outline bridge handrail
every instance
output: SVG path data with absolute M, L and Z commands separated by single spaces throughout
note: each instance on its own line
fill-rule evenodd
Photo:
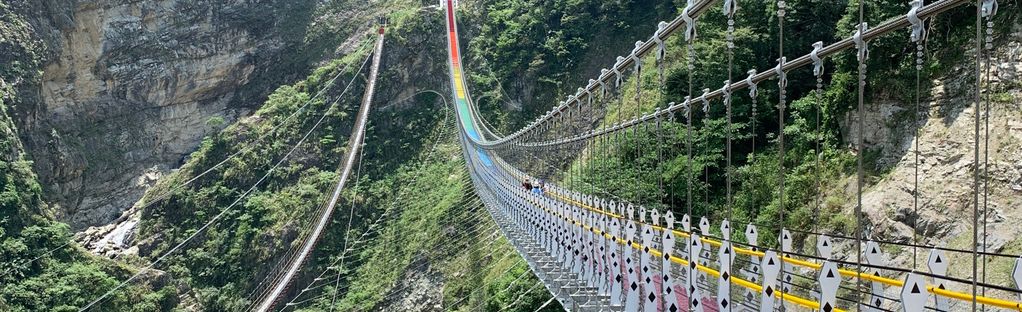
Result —
M 696 97 L 692 98 L 686 102 L 678 103 L 661 110 L 655 111 L 613 126 L 566 138 L 537 142 L 523 143 L 516 145 L 529 148 L 544 147 L 572 143 L 630 128 L 636 125 L 653 120 L 659 117 L 664 117 L 703 100 L 714 100 L 724 95 L 725 86 Z M 895 30 L 911 26 L 906 16 L 898 16 L 887 21 L 874 28 L 869 29 L 863 34 L 862 39 L 867 41 Z M 946 11 L 958 5 L 970 2 L 966 0 L 943 0 L 925 6 L 918 11 L 919 18 L 928 18 Z M 750 80 L 754 84 L 774 78 L 777 74 L 771 67 L 747 79 L 734 82 L 727 86 L 731 92 L 750 87 Z M 819 58 L 825 58 L 845 50 L 855 48 L 854 35 L 822 48 L 815 53 Z M 813 64 L 812 58 L 814 53 L 811 52 L 790 61 L 785 62 L 782 68 L 785 72 Z M 503 145 L 507 140 L 503 139 L 482 145 L 485 149 Z M 543 115 L 535 124 L 546 121 L 554 116 Z M 517 132 L 534 128 L 536 126 L 531 125 Z M 576 96 L 574 101 L 579 101 Z M 562 110 L 559 105 L 558 111 Z
M 509 135 L 487 142 L 472 142 L 477 145 L 486 148 L 492 148 L 503 145 L 519 137 L 560 113 L 569 108 L 572 103 L 579 103 L 581 93 L 589 93 L 598 91 L 599 83 L 592 83 L 582 88 L 584 90 L 577 94 L 568 101 L 560 104 L 544 115 L 538 118 L 529 125 Z M 679 29 L 685 25 L 683 18 L 680 14 L 666 26 L 662 31 L 659 30 L 653 35 L 662 40 L 666 39 Z M 717 0 L 702 0 L 694 5 L 691 11 L 692 18 L 696 18 L 709 9 L 711 4 Z M 657 47 L 655 40 L 648 40 L 636 49 L 633 54 L 639 57 L 645 56 Z M 627 70 L 633 63 L 633 58 L 626 58 L 621 62 L 616 63 L 612 68 L 620 71 Z M 595 81 L 608 81 L 614 77 L 613 70 L 600 74 Z
M 680 237 L 691 237 L 691 232 L 675 229 L 670 229 L 660 226 L 628 219 L 622 215 L 607 211 L 576 201 L 557 192 L 556 188 L 551 188 L 546 194 L 560 201 L 607 216 L 632 222 L 641 225 L 647 225 L 658 231 L 670 230 L 674 234 Z M 904 281 L 880 276 L 868 273 L 845 269 L 838 269 L 840 274 L 847 277 L 881 283 L 894 287 L 904 287 Z M 1018 302 L 982 296 L 977 295 L 975 299 L 979 303 L 1013 310 L 1022 311 L 1022 302 Z M 970 294 L 938 288 L 936 285 L 926 285 L 927 291 L 935 295 L 971 302 L 974 297 Z M 795 265 L 819 271 L 823 265 L 787 256 L 781 256 L 782 261 Z M 763 257 L 765 252 L 738 247 L 734 247 L 735 253 L 752 256 Z M 721 241 L 700 236 L 700 241 L 718 247 L 722 245 Z M 1018 291 L 992 285 L 980 284 L 985 287 L 1008 291 Z M 521 179 L 526 177 L 512 170 L 511 174 Z M 499 161 L 503 170 L 507 164 Z M 955 280 L 945 276 L 940 276 L 944 279 Z M 863 264 L 863 266 L 877 267 L 872 265 Z M 688 265 L 687 261 L 679 264 Z M 771 249 L 756 246 L 765 250 Z M 789 251 L 785 254 L 794 254 Z M 818 308 L 818 305 L 810 308 Z
M 526 198 L 536 207 L 543 210 L 547 213 L 560 218 L 573 224 L 577 224 L 585 230 L 610 239 L 617 244 L 626 246 L 641 251 L 647 248 L 652 255 L 657 258 L 662 258 L 664 255 L 662 251 L 650 246 L 645 246 L 636 242 L 631 242 L 621 238 L 608 234 L 603 230 L 546 208 L 532 198 Z M 820 303 L 791 294 L 787 294 L 780 290 L 774 291 L 774 296 L 790 302 L 816 310 L 820 309 Z M 758 292 L 762 291 L 762 286 L 732 275 L 729 279 L 732 283 Z M 695 268 L 715 277 L 719 277 L 720 272 L 710 267 L 698 264 L 696 264 Z M 670 255 L 670 261 L 683 266 L 690 266 L 690 261 L 681 257 Z M 507 188 L 512 188 L 515 186 L 508 186 L 505 181 L 497 181 Z M 839 312 L 847 312 L 847 310 L 836 308 L 832 311 Z

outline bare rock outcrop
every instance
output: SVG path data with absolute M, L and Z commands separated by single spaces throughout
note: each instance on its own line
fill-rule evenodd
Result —
M 914 103 L 899 103 L 895 101 L 881 101 L 871 104 L 866 124 L 874 125 L 864 131 L 866 144 L 881 151 L 876 167 L 883 174 L 863 192 L 863 210 L 871 237 L 882 241 L 908 243 L 972 250 L 975 191 L 974 176 L 979 169 L 980 179 L 978 198 L 979 249 L 997 253 L 1017 254 L 1022 252 L 1022 229 L 1016 222 L 1022 219 L 1022 74 L 1022 32 L 1016 31 L 1007 43 L 996 50 L 991 60 L 991 70 L 988 76 L 984 72 L 984 101 L 978 109 L 973 101 L 975 76 L 968 74 L 975 68 L 968 64 L 933 82 L 933 87 L 924 102 L 918 125 L 903 121 L 908 117 L 891 112 L 914 109 Z M 930 249 L 918 249 L 913 260 L 912 248 L 888 245 L 884 256 L 888 266 L 911 267 L 915 261 L 925 267 Z M 1007 283 L 993 278 L 1005 276 L 1013 259 L 994 257 L 984 258 L 992 282 Z M 971 255 L 953 254 L 949 272 L 953 277 L 971 277 Z M 976 166 L 975 120 L 980 117 L 981 131 L 979 142 L 979 167 Z M 855 130 L 859 121 L 849 116 L 843 128 Z M 854 256 L 854 243 L 847 242 L 842 247 Z M 919 162 L 916 169 L 914 147 L 918 140 Z M 919 183 L 918 195 L 914 188 L 917 168 Z M 845 212 L 852 214 L 855 205 L 845 205 Z M 1005 298 L 1011 295 L 991 293 L 995 297 Z M 989 123 L 989 139 L 983 133 Z M 918 126 L 920 136 L 912 135 Z M 990 102 L 988 117 L 986 98 Z M 888 289 L 889 294 L 896 295 L 896 291 Z M 914 206 L 917 194 L 918 208 Z
M 48 54 L 34 105 L 20 107 L 18 112 L 26 143 L 49 201 L 57 207 L 58 217 L 77 230 L 109 223 L 138 200 L 146 189 L 165 172 L 179 166 L 205 136 L 243 115 L 275 86 L 307 67 L 311 61 L 282 62 L 281 59 L 296 58 L 294 48 L 304 28 L 300 23 L 310 12 L 314 2 L 273 1 L 256 3 L 232 0 L 215 2 L 187 0 L 134 1 L 126 0 L 59 1 L 48 0 L 33 4 L 39 12 L 34 24 L 46 44 Z M 282 26 L 284 20 L 299 20 L 294 25 Z M 298 64 L 282 71 L 274 67 Z

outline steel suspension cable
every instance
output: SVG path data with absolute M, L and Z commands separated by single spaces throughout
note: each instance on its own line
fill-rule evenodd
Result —
M 347 250 L 349 243 L 349 234 L 354 214 L 355 206 L 355 201 L 360 184 L 361 172 L 363 164 L 362 160 L 365 154 L 365 149 L 359 149 L 359 155 L 357 160 L 358 166 L 356 170 L 354 190 L 355 192 L 351 197 L 348 220 L 344 232 L 344 239 L 343 250 Z M 332 297 L 329 311 L 333 312 L 335 307 L 337 292 L 334 292 Z M 335 280 L 335 288 L 340 282 L 340 268 L 337 272 Z M 366 136 L 362 136 L 361 139 L 362 140 L 356 144 L 364 145 Z M 343 268 L 344 262 L 344 258 L 341 258 L 340 266 Z
M 332 295 L 332 293 L 325 293 L 305 300 L 297 301 L 302 296 L 298 296 L 286 304 L 278 311 L 284 311 L 289 307 L 297 307 L 304 303 L 314 300 L 327 297 Z M 407 268 L 417 270 L 428 264 L 420 262 L 425 260 L 425 258 L 418 258 L 410 262 Z M 302 293 L 322 288 L 330 284 L 320 284 L 322 285 L 311 287 L 307 287 Z M 490 230 L 495 229 L 491 227 L 486 231 L 479 232 L 483 228 L 477 228 L 474 232 L 480 237 Z M 352 284 L 345 284 L 334 291 L 338 292 L 348 290 Z M 495 234 L 491 232 L 489 235 L 492 237 Z
M 657 160 L 656 169 L 658 187 L 657 200 L 653 202 L 659 205 L 662 205 L 665 197 L 664 190 L 663 155 L 663 133 L 662 128 L 663 126 L 659 115 L 656 121 L 657 153 Z M 673 207 L 669 207 L 668 210 L 673 209 Z
M 326 87 L 320 89 L 312 98 L 308 100 L 294 112 L 286 117 L 281 123 L 285 123 L 295 116 L 306 107 L 322 95 L 333 86 L 334 81 L 349 69 L 355 63 L 350 63 L 344 69 L 334 76 L 326 83 Z M 178 187 L 183 187 L 198 179 L 242 153 L 255 147 L 255 145 L 250 145 L 232 154 L 212 167 L 206 170 L 182 184 Z M 281 268 L 280 266 L 284 261 L 288 259 L 293 252 L 297 251 L 298 246 L 292 246 L 284 257 L 282 257 L 270 272 L 276 272 Z M 162 200 L 169 196 L 171 192 L 169 191 L 150 201 L 139 209 L 144 209 Z M 259 284 L 247 297 L 251 297 L 272 275 L 276 279 L 282 272 L 275 274 L 268 274 Z M 281 128 L 274 127 L 267 133 L 261 135 L 253 142 L 259 142 Z M 362 49 L 371 45 L 365 44 Z
M 818 59 L 813 61 L 815 62 L 814 75 L 816 78 L 816 82 L 814 94 L 815 106 L 815 120 L 814 139 L 815 143 L 814 156 L 815 160 L 814 177 L 814 182 L 816 194 L 814 194 L 814 207 L 812 219 L 812 229 L 818 232 L 819 220 L 819 216 L 821 208 L 821 198 L 823 195 L 823 190 L 821 176 L 822 166 L 821 159 L 823 151 L 821 146 L 823 139 L 823 131 L 821 125 L 821 112 L 823 109 L 822 99 L 824 66 L 823 59 Z M 822 48 L 822 42 L 817 42 L 814 46 L 814 50 Z
M 364 143 L 365 129 L 368 122 L 370 110 L 373 100 L 375 85 L 381 61 L 384 44 L 384 29 L 381 25 L 372 55 L 372 64 L 369 69 L 364 92 L 350 136 L 348 140 L 347 151 L 338 181 L 327 204 L 315 221 L 315 226 L 309 236 L 302 244 L 302 249 L 291 263 L 284 277 L 273 287 L 271 291 L 258 306 L 256 310 L 263 312 L 270 310 L 293 281 L 295 277 L 302 269 L 309 256 L 314 250 L 315 246 L 332 219 L 336 204 L 340 200 L 341 192 L 347 182 L 356 158 L 362 156 L 361 150 Z
M 537 308 L 534 312 L 538 312 L 545 308 L 554 301 L 556 300 L 556 298 L 555 296 L 551 296 L 551 298 L 549 299 Z
M 635 167 L 636 180 L 635 187 L 635 202 L 641 204 L 642 202 L 642 189 L 639 187 L 642 183 L 638 180 L 642 175 L 641 150 L 641 145 L 639 136 L 638 127 L 634 127 L 632 132 L 635 158 L 632 163 Z M 634 77 L 636 82 L 636 101 L 635 118 L 640 118 L 642 109 L 641 92 L 641 83 L 642 79 L 641 72 L 641 58 L 637 57 L 635 59 L 635 73 Z
M 988 220 L 990 216 L 988 208 L 989 186 L 989 157 L 990 121 L 991 85 L 990 86 L 991 64 L 991 59 L 993 51 L 993 18 L 996 13 L 997 0 L 987 0 L 986 2 L 992 2 L 992 7 L 987 8 L 985 3 L 981 15 L 986 18 L 986 32 L 984 38 L 985 75 L 988 79 L 987 83 L 988 89 L 985 97 L 984 130 L 983 191 L 983 240 L 982 244 L 984 254 L 982 258 L 982 280 L 986 284 L 987 268 L 987 261 L 986 254 L 987 250 L 988 226 Z M 982 295 L 986 296 L 986 288 L 983 288 Z M 982 311 L 986 311 L 985 304 Z
M 336 266 L 341 260 L 347 258 L 347 253 L 350 247 L 346 247 L 338 258 L 331 262 L 328 267 L 321 272 L 310 284 L 303 288 L 302 291 L 285 306 L 293 304 L 304 293 L 313 288 L 312 284 L 319 280 L 330 270 L 338 270 L 338 275 L 340 272 L 340 268 Z M 395 198 L 391 205 L 379 216 L 375 220 L 359 237 L 352 246 L 356 246 L 362 242 L 370 232 L 375 230 L 380 222 L 386 217 L 390 215 L 391 211 L 398 209 L 397 202 L 400 198 L 401 191 L 398 191 L 399 196 Z M 430 151 L 424 159 L 424 161 L 429 159 L 432 155 L 439 143 L 439 139 L 443 137 L 443 132 L 441 132 Z M 407 185 L 416 185 L 417 179 L 414 177 Z M 444 125 L 446 123 L 447 117 L 445 119 Z M 408 206 L 407 202 L 404 206 L 404 207 Z M 448 116 L 450 111 L 448 109 Z
M 496 264 L 511 256 L 516 254 L 513 249 L 499 253 L 498 254 L 499 249 L 492 249 L 487 254 L 482 256 L 482 258 L 492 258 L 485 268 L 481 268 L 470 276 L 466 276 L 466 278 L 475 278 L 479 276 L 479 274 L 484 273 Z M 388 290 L 388 293 L 392 294 L 401 292 L 415 285 L 408 284 L 400 288 Z M 456 305 L 472 295 L 470 291 L 470 294 L 463 297 L 459 300 L 450 305 Z M 483 247 L 488 248 L 492 245 L 492 240 L 491 243 Z M 430 263 L 423 263 L 420 265 L 426 265 Z M 520 261 L 513 264 L 517 265 Z
M 500 311 L 505 311 L 510 308 L 517 305 L 524 296 L 524 295 L 532 292 L 535 288 L 543 285 L 543 281 L 538 281 L 538 282 L 534 284 L 534 285 L 524 292 L 520 293 L 513 302 L 506 306 L 501 309 Z
M 913 193 L 913 218 L 918 219 L 919 213 L 919 198 L 922 190 L 919 187 L 919 174 L 920 158 L 919 141 L 922 139 L 921 134 L 922 123 L 921 125 L 919 116 L 921 112 L 921 73 L 923 69 L 923 59 L 925 55 L 925 29 L 924 25 L 919 25 L 919 35 L 912 38 L 915 42 L 915 111 L 913 120 L 915 129 L 914 137 L 915 136 L 913 153 L 914 159 L 913 170 L 914 168 Z M 918 248 L 913 246 L 912 250 L 913 260 L 913 269 L 918 269 Z M 918 233 L 915 229 L 918 224 L 913 223 L 913 244 L 919 244 L 919 237 Z
M 402 100 L 397 101 L 400 102 L 409 99 L 418 95 L 430 92 L 439 96 L 444 102 L 444 122 L 440 123 L 440 132 L 433 141 L 433 145 L 426 154 L 424 162 L 429 160 L 436 149 L 436 147 L 443 138 L 447 129 L 447 123 L 451 116 L 451 109 L 448 102 L 447 97 L 434 90 L 423 90 L 415 93 Z M 340 282 L 340 274 L 343 267 L 344 256 L 347 252 L 347 241 L 350 241 L 347 237 L 347 231 L 345 228 L 344 233 L 344 247 L 339 258 L 340 266 L 336 269 L 337 273 L 334 283 L 335 290 Z M 376 224 L 389 212 L 389 209 L 376 219 L 370 227 L 359 237 L 360 241 L 372 228 Z M 337 292 L 334 292 L 330 305 L 330 309 L 332 312 L 336 304 Z M 397 200 L 401 197 L 398 195 L 391 203 L 391 208 L 397 204 Z M 418 177 L 412 177 L 412 181 L 407 185 L 415 185 Z M 353 196 L 352 201 L 352 208 L 354 213 L 355 205 L 355 199 Z M 351 227 L 352 216 L 350 214 L 349 219 L 349 227 Z M 360 175 L 362 168 L 362 164 L 360 160 L 359 167 Z M 358 188 L 358 179 L 356 182 L 356 188 Z M 333 267 L 336 263 L 329 265 Z
M 778 194 L 779 220 L 777 228 L 779 232 L 779 242 L 782 246 L 780 254 L 781 258 L 784 258 L 787 251 L 784 247 L 784 241 L 788 238 L 782 237 L 786 228 L 785 217 L 786 202 L 785 197 L 785 153 L 786 149 L 785 144 L 785 133 L 786 87 L 787 82 L 785 73 L 783 67 L 786 60 L 784 53 L 784 17 L 786 13 L 786 4 L 784 0 L 778 0 L 776 15 L 778 19 L 778 64 L 777 68 L 779 96 L 778 107 L 778 144 L 779 148 L 778 159 L 778 186 L 779 192 Z M 786 289 L 787 280 L 784 276 L 790 274 L 786 269 L 786 264 L 782 261 L 780 265 L 781 281 L 781 290 Z M 784 296 L 784 292 L 780 292 L 782 303 L 779 307 L 781 311 L 785 311 L 786 308 L 783 302 Z
M 513 249 L 504 254 L 499 258 L 490 262 L 485 269 L 481 269 L 474 273 L 470 278 L 475 278 L 479 276 L 479 274 L 485 273 L 495 265 L 509 256 L 517 254 L 514 249 Z M 497 276 L 502 276 L 508 273 L 517 266 L 526 260 L 520 256 L 519 259 Z M 473 292 L 469 293 L 450 305 L 455 306 L 458 304 L 471 297 Z M 473 306 L 473 310 L 478 311 L 481 305 L 485 303 L 485 300 Z M 519 278 L 522 276 L 528 275 L 532 271 L 526 270 Z M 510 285 L 504 290 L 505 291 L 510 289 Z M 512 283 L 518 280 L 517 278 Z M 481 290 L 477 288 L 476 291 Z M 502 291 L 497 293 L 504 292 Z
M 725 87 L 727 94 L 724 98 L 726 121 L 726 194 L 727 216 L 727 220 L 733 220 L 733 205 L 732 182 L 733 177 L 732 156 L 732 138 L 733 134 L 732 111 L 732 104 L 730 92 L 730 85 L 733 78 L 734 40 L 735 21 L 734 15 L 737 8 L 735 3 L 730 7 L 725 3 L 725 12 L 727 19 L 726 41 L 728 65 L 727 72 L 728 78 L 725 82 Z M 729 232 L 726 236 L 730 236 Z
M 862 34 L 866 32 L 866 26 L 864 18 L 865 0 L 858 0 L 858 31 L 856 36 L 860 38 L 856 44 L 858 47 L 857 61 L 858 59 L 858 85 L 857 89 L 858 103 L 858 109 L 857 114 L 860 124 L 859 128 L 856 134 L 857 138 L 857 170 L 856 197 L 857 203 L 855 209 L 856 229 L 855 233 L 856 243 L 856 272 L 862 272 L 862 246 L 861 242 L 863 237 L 862 210 L 863 201 L 862 200 L 864 177 L 864 155 L 865 151 L 864 138 L 865 118 L 864 97 L 866 73 L 866 64 L 868 57 L 867 43 L 865 39 L 861 39 Z M 856 288 L 858 289 L 861 284 L 861 280 L 856 278 Z M 861 299 L 857 301 L 857 309 L 861 310 Z M 861 293 L 857 292 L 857 299 Z
M 686 121 L 686 147 L 687 151 L 686 156 L 686 181 L 687 197 L 686 202 L 688 215 L 693 216 L 692 205 L 693 207 L 692 185 L 693 181 L 692 168 L 694 164 L 692 157 L 692 116 L 691 101 L 694 97 L 693 88 L 693 77 L 695 73 L 695 67 L 694 63 L 695 59 L 693 44 L 694 37 L 686 36 L 686 50 L 687 54 L 686 63 L 688 71 L 688 94 L 685 98 L 684 107 L 684 114 Z
M 439 144 L 446 131 L 446 126 L 450 116 L 450 108 L 445 96 L 434 90 L 420 91 L 401 100 L 395 101 L 395 104 L 399 103 L 425 93 L 433 93 L 438 95 L 444 103 L 445 115 L 440 132 L 435 140 L 433 145 L 427 155 L 424 159 L 427 160 L 431 157 Z M 348 241 L 347 234 L 348 230 L 345 230 L 345 246 L 339 259 L 341 268 L 337 268 L 337 277 L 335 280 L 335 289 L 337 289 L 343 264 L 343 260 L 348 249 Z M 383 212 L 359 237 L 355 244 L 358 244 L 384 217 L 388 215 L 390 208 Z M 335 305 L 337 292 L 335 290 L 331 303 L 330 309 L 333 310 Z M 413 177 L 409 185 L 415 185 L 417 177 Z M 397 196 L 391 205 L 393 207 L 401 196 Z M 352 200 L 352 210 L 354 207 L 354 197 Z M 360 160 L 359 171 L 359 176 L 361 169 L 361 162 Z M 332 267 L 338 263 L 334 262 L 330 266 Z M 381 111 L 390 105 L 380 108 Z M 350 228 L 351 215 L 349 221 L 348 227 Z M 356 181 L 356 189 L 358 186 L 358 181 Z
M 976 0 L 975 43 L 976 56 L 974 73 L 976 77 L 974 97 L 974 136 L 973 185 L 973 240 L 972 277 L 973 281 L 972 286 L 972 297 L 976 298 L 978 287 L 978 266 L 979 224 L 978 220 L 979 210 L 980 159 L 980 114 L 982 80 L 981 71 L 981 60 L 983 56 L 982 32 L 983 0 Z M 971 309 L 974 312 L 977 310 L 977 303 L 974 298 Z
M 343 251 L 339 257 L 332 262 L 330 264 L 327 268 L 303 289 L 297 296 L 301 296 L 304 292 L 327 285 L 312 287 L 316 282 L 326 279 L 322 276 L 325 276 L 327 271 L 335 270 L 339 270 L 343 269 L 337 265 L 342 259 L 346 259 L 350 256 L 359 256 L 357 255 L 349 255 L 348 251 L 361 244 L 362 240 L 357 240 Z M 478 218 L 478 216 L 470 215 L 460 215 L 455 218 L 452 218 L 451 221 L 458 222 L 467 222 Z M 480 203 L 479 201 L 474 199 L 454 207 L 459 209 L 464 208 L 470 208 Z M 468 231 L 470 233 L 476 233 L 483 228 L 478 224 Z M 361 237 L 365 237 L 367 233 L 375 229 L 367 229 L 362 235 Z M 410 203 L 404 204 L 405 208 L 410 205 Z
M 911 23 L 903 16 L 890 19 L 874 28 L 869 29 L 861 35 L 861 40 L 869 40 L 902 28 Z M 944 0 L 922 7 L 919 11 L 919 17 L 928 18 L 940 14 L 969 1 L 965 0 Z M 734 83 L 731 87 L 735 90 L 750 87 L 761 81 L 774 78 L 776 68 L 766 71 L 760 73 L 750 70 L 750 78 Z M 854 47 L 857 38 L 846 38 L 820 49 L 820 57 L 828 57 L 841 51 Z M 585 136 L 598 136 L 606 133 L 619 131 L 654 118 L 654 114 L 648 114 L 637 120 L 628 121 L 606 131 L 596 132 Z M 810 55 L 806 54 L 784 64 L 783 70 L 788 71 L 810 64 Z M 722 90 L 718 89 L 709 93 L 706 98 L 711 100 L 722 95 Z M 682 109 L 683 105 L 679 104 L 664 111 L 659 114 L 665 114 Z M 538 146 L 554 144 L 550 142 L 528 143 L 526 146 Z M 579 140 L 580 136 L 557 141 L 568 141 Z M 480 145 L 487 149 L 487 145 Z
M 298 295 L 280 309 L 280 311 L 284 311 L 289 307 L 293 307 L 309 300 L 298 301 L 303 293 L 324 287 L 329 284 L 323 284 L 319 286 L 312 286 L 319 280 L 321 280 L 322 274 L 315 279 Z M 484 227 L 484 223 L 477 223 L 469 232 L 469 237 L 480 238 L 487 233 L 491 237 L 497 232 L 489 232 L 496 228 L 492 226 Z M 426 258 L 418 258 L 408 264 L 408 269 L 418 269 L 427 263 L 418 263 Z M 344 286 L 336 290 L 337 291 L 347 290 L 351 285 L 346 283 Z M 473 215 L 462 221 L 467 221 L 473 219 L 480 219 L 478 215 Z M 319 298 L 331 295 L 330 293 L 315 297 Z M 472 205 L 479 204 L 478 200 L 468 204 Z M 466 246 L 459 246 L 455 249 L 459 249 Z M 473 239 L 474 242 L 479 241 L 478 239 Z
M 708 100 L 704 97 L 700 97 L 703 99 L 703 104 L 702 108 L 704 114 L 702 120 L 702 126 L 698 132 L 703 136 L 702 140 L 709 141 L 712 134 L 712 129 L 710 129 L 710 108 Z M 709 178 L 709 163 L 703 164 L 704 173 L 704 185 L 701 186 L 704 188 L 703 196 L 704 208 L 707 212 L 706 214 L 710 211 L 709 186 L 710 185 Z M 703 95 L 708 93 L 709 89 L 704 89 Z

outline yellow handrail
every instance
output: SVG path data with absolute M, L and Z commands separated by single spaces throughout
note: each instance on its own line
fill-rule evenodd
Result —
M 533 202 L 533 204 L 546 212 L 559 217 L 570 222 L 579 224 L 586 230 L 605 237 L 613 239 L 616 243 L 627 245 L 627 241 L 604 233 L 605 232 L 595 227 L 562 215 L 554 211 L 544 208 L 537 203 Z M 819 309 L 820 303 L 794 295 L 788 294 L 778 290 L 774 296 L 782 299 L 814 310 Z M 762 286 L 743 279 L 733 276 L 728 279 L 734 284 L 747 288 L 757 292 L 762 292 Z M 715 277 L 720 277 L 720 272 L 711 268 L 697 264 L 695 268 Z M 671 255 L 669 260 L 683 266 L 689 266 L 690 262 L 686 259 Z M 659 258 L 663 257 L 663 253 L 653 247 L 649 247 L 649 251 L 655 258 Z M 639 243 L 631 242 L 631 248 L 642 251 L 645 247 Z M 838 312 L 847 312 L 847 311 L 836 307 L 833 311 Z
M 895 287 L 903 287 L 905 282 L 895 279 L 887 278 L 873 274 L 858 272 L 853 270 L 839 269 L 839 273 L 844 276 L 880 283 Z M 1018 302 L 980 296 L 975 296 L 977 303 L 1018 311 L 1022 311 L 1022 303 Z M 941 289 L 933 285 L 927 285 L 927 290 L 935 295 L 971 302 L 975 298 L 970 294 Z M 624 219 L 622 215 L 612 213 L 590 206 L 554 192 L 548 194 L 561 201 L 592 211 L 620 219 Z M 820 269 L 822 265 L 816 263 L 787 256 L 783 256 L 782 261 L 816 270 Z M 765 253 L 749 249 L 734 247 L 736 254 L 742 254 L 752 256 L 762 257 Z M 677 237 L 689 237 L 690 233 L 674 229 L 669 229 L 655 225 L 649 225 L 659 231 L 671 230 Z M 700 241 L 717 247 L 721 246 L 722 242 L 700 237 Z M 640 222 L 635 223 L 644 224 Z

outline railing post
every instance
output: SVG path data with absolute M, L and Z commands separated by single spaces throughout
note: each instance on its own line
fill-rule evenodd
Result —
M 720 274 L 718 281 L 717 303 L 718 303 L 720 312 L 728 312 L 732 311 L 733 302 L 731 300 L 731 287 L 730 279 L 732 274 L 731 269 L 735 256 L 730 239 L 730 224 L 728 220 L 724 220 L 721 224 L 721 229 L 724 239 L 718 253 L 718 257 L 720 265 Z
M 660 305 L 660 299 L 653 279 L 657 274 L 651 264 L 651 247 L 653 243 L 653 239 L 654 235 L 652 227 L 647 223 L 643 223 L 642 228 L 642 242 L 643 247 L 640 261 L 643 278 L 644 307 L 643 311 L 648 312 L 657 312 Z
M 750 263 L 749 268 L 743 270 L 744 275 L 750 282 L 757 283 L 760 276 L 760 258 L 757 256 L 750 256 Z M 750 223 L 746 226 L 745 234 L 746 240 L 749 245 L 756 246 L 758 245 L 758 231 L 756 226 Z M 745 300 L 750 302 L 756 299 L 756 293 L 751 289 L 746 289 Z M 752 247 L 752 251 L 758 251 L 756 247 Z
M 669 209 L 664 216 L 666 228 L 663 232 L 662 243 L 662 250 L 664 254 L 662 262 L 662 285 L 665 311 L 681 311 L 680 294 L 677 293 L 674 284 L 674 277 L 672 269 L 675 266 L 671 260 L 674 254 L 676 236 L 673 231 L 674 227 L 675 217 Z
M 622 306 L 623 302 L 622 293 L 622 283 L 625 277 L 622 270 L 620 245 L 618 241 L 621 237 L 619 218 L 610 218 L 610 230 L 611 240 L 608 241 L 607 245 L 609 249 L 609 256 L 608 260 L 610 264 L 610 269 L 609 273 L 610 281 L 610 300 L 612 306 Z M 617 209 L 612 209 L 618 205 L 612 202 L 610 205 L 613 213 L 617 214 Z
M 763 273 L 762 288 L 760 308 L 760 312 L 773 312 L 775 304 L 774 294 L 776 290 L 777 279 L 780 272 L 781 262 L 776 252 L 772 250 L 767 250 L 765 253 L 761 263 L 761 269 Z
M 868 310 L 877 312 L 881 312 L 882 299 L 884 295 L 885 291 L 883 284 L 878 282 L 871 282 L 871 292 L 867 307 Z M 880 247 L 878 243 L 872 240 L 866 242 L 865 249 L 865 258 L 868 264 L 876 266 L 882 266 L 884 265 Z M 872 268 L 868 271 L 876 276 L 880 276 L 880 272 L 879 269 Z
M 931 250 L 928 261 L 928 266 L 932 274 L 942 276 L 946 276 L 947 272 L 949 259 L 946 255 L 944 251 L 935 248 Z M 936 311 L 947 311 L 950 309 L 949 298 L 942 296 L 935 296 Z M 946 280 L 939 278 L 934 278 L 934 283 L 941 289 L 946 289 Z
M 688 246 L 689 248 L 689 260 L 687 285 L 689 297 L 689 311 L 705 311 L 700 299 L 701 299 L 702 295 L 698 285 L 700 273 L 697 268 L 699 262 L 698 260 L 703 251 L 703 244 L 700 239 L 699 235 L 694 232 L 690 234 Z
M 905 279 L 900 298 L 901 300 L 902 311 L 907 312 L 921 312 L 926 311 L 926 303 L 929 296 L 926 287 L 926 283 L 923 276 L 914 272 L 907 274 Z
M 626 292 L 625 305 L 625 311 L 639 311 L 639 281 L 636 268 L 636 264 L 633 255 L 633 249 L 632 245 L 634 241 L 636 230 L 636 224 L 631 218 L 634 212 L 634 207 L 630 205 L 627 209 L 628 211 L 627 216 L 629 217 L 624 221 L 626 224 L 625 233 L 626 243 L 624 255 L 624 262 L 627 273 L 627 277 L 623 284 L 627 285 L 625 288 Z

